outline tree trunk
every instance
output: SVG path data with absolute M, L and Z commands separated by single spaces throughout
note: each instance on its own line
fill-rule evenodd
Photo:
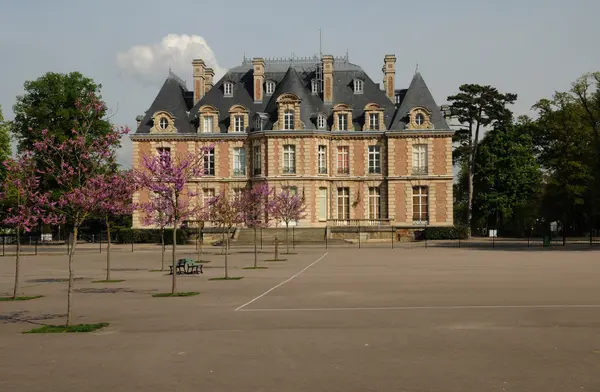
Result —
M 467 222 L 467 237 L 470 238 L 472 233 L 471 232 L 472 218 L 473 188 L 474 174 L 472 170 L 472 166 L 469 166 L 468 180 L 467 189 L 468 187 L 467 210 L 467 214 L 466 218 Z
M 254 228 L 254 267 L 256 270 L 257 266 L 257 230 L 255 226 Z
M 288 255 L 290 254 L 289 249 L 289 224 L 287 221 L 286 224 L 285 236 L 286 248 L 286 252 Z
M 111 271 L 110 264 L 110 248 L 111 244 L 110 229 L 110 224 L 108 216 L 106 217 L 107 237 L 107 256 L 106 260 L 107 264 L 106 279 L 108 281 L 111 279 L 110 274 L 110 269 Z
M 68 293 L 67 316 L 66 326 L 71 325 L 72 317 L 72 293 L 74 282 L 74 271 L 73 264 L 78 234 L 78 226 L 74 226 L 73 231 L 70 236 L 71 245 L 69 253 L 69 258 L 68 262 L 69 266 L 69 272 Z
M 161 229 L 161 247 L 162 245 L 161 253 L 161 271 L 164 271 L 165 253 L 165 248 L 164 233 L 164 229 L 165 228 Z
M 225 255 L 225 279 L 228 279 L 228 257 L 229 239 L 230 230 L 228 227 L 227 232 L 226 240 Z
M 279 259 L 279 255 L 278 242 L 277 228 L 275 228 L 275 250 L 274 261 L 277 261 Z
M 18 226 L 16 229 L 16 256 L 15 275 L 15 279 L 13 295 L 13 300 L 14 298 L 15 300 L 19 293 L 20 289 L 20 229 Z
M 174 225 L 173 230 L 173 236 L 172 241 L 173 239 L 172 252 L 172 267 L 173 271 L 172 284 L 172 294 L 175 294 L 177 289 L 176 284 L 176 274 L 177 276 L 176 267 L 176 234 L 177 230 L 176 225 Z
M 200 235 L 201 231 L 200 224 L 198 224 L 197 237 L 196 241 L 197 255 L 197 262 L 200 262 L 201 260 L 201 256 L 200 239 Z

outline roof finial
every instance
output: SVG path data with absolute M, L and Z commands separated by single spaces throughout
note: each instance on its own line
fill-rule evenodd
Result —
M 415 74 L 418 73 L 419 65 L 418 59 L 417 61 L 415 70 Z

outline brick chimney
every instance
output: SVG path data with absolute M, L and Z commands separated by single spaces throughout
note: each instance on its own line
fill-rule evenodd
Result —
M 211 90 L 214 85 L 213 79 L 214 75 L 214 70 L 211 68 L 206 68 L 205 71 L 205 93 L 207 93 Z
M 254 94 L 254 103 L 261 103 L 263 98 L 263 90 L 264 80 L 265 64 L 264 59 L 260 58 L 253 58 L 252 62 L 254 68 L 253 72 L 254 78 L 253 86 Z
M 194 104 L 198 102 L 204 95 L 206 90 L 205 85 L 205 62 L 200 59 L 195 59 L 192 61 L 193 69 L 194 93 Z
M 387 54 L 384 59 L 384 66 L 383 70 L 384 74 L 384 86 L 385 92 L 388 98 L 393 102 L 395 98 L 395 70 L 396 56 L 391 54 Z
M 325 104 L 332 104 L 333 100 L 333 71 L 334 57 L 331 55 L 322 55 L 323 79 L 323 100 Z

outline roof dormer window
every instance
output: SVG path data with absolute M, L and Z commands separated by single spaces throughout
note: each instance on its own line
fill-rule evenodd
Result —
M 399 93 L 396 93 L 395 96 L 395 104 L 400 104 L 401 102 L 401 97 Z
M 169 123 L 167 118 L 165 117 L 161 117 L 159 122 L 159 126 L 161 130 L 166 130 L 168 127 Z
M 363 81 L 359 79 L 354 79 L 354 94 L 362 94 L 363 92 Z
M 318 93 L 318 84 L 316 79 L 312 79 L 311 82 L 311 91 L 313 95 L 317 95 Z
M 229 82 L 225 82 L 227 83 L 224 83 L 224 96 L 227 97 L 232 97 L 233 95 L 233 83 Z
M 326 128 L 326 116 L 323 114 L 319 114 L 317 118 L 317 128 L 320 130 L 325 130 Z
M 266 84 L 265 88 L 266 92 L 267 95 L 271 95 L 274 93 L 275 89 L 275 82 L 271 81 L 267 81 Z

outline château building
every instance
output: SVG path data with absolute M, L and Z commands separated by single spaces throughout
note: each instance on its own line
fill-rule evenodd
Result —
M 155 154 L 164 149 L 172 154 L 199 153 L 202 146 L 215 145 L 204 157 L 205 175 L 189 184 L 204 202 L 220 192 L 230 192 L 234 197 L 244 188 L 264 181 L 277 189 L 288 188 L 302 197 L 307 207 L 305 219 L 297 222 L 298 226 L 318 227 L 354 224 L 399 227 L 410 229 L 427 226 L 449 226 L 453 224 L 452 133 L 420 73 L 415 73 L 407 89 L 396 89 L 395 55 L 385 55 L 383 70 L 383 87 L 376 83 L 358 66 L 350 62 L 348 58 L 325 55 L 318 57 L 282 59 L 245 58 L 241 65 L 231 69 L 215 84 L 214 73 L 201 59 L 192 61 L 193 91 L 189 91 L 181 79 L 170 73 L 149 109 L 138 120 L 137 130 L 131 137 L 133 144 L 133 168 L 139 165 L 143 154 Z M 140 216 L 135 213 L 133 227 L 143 227 Z M 137 201 L 148 198 L 148 193 L 134 195 Z

